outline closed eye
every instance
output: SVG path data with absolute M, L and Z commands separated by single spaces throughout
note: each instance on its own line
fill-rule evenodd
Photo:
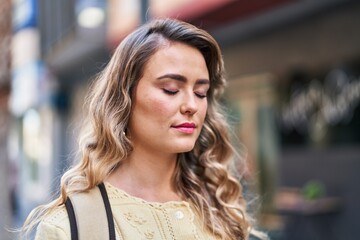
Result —
M 164 92 L 165 93 L 169 95 L 174 95 L 179 92 L 177 91 L 179 90 L 174 90 L 162 89 Z
M 196 96 L 202 99 L 207 97 L 207 94 L 205 94 L 195 93 Z

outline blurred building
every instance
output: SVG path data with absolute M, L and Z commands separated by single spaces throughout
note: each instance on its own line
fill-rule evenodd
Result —
M 104 1 L 59 1 L 19 0 L 13 2 L 14 15 L 13 20 L 12 63 L 12 91 L 9 104 L 13 117 L 9 140 L 9 154 L 11 159 L 15 164 L 17 176 L 17 190 L 16 213 L 18 221 L 22 222 L 28 214 L 35 206 L 49 201 L 55 195 L 60 183 L 60 176 L 69 165 L 76 149 L 76 134 L 73 130 L 75 123 L 74 116 L 79 114 L 80 107 L 75 104 L 81 102 L 83 96 L 78 94 L 78 88 L 85 90 L 89 77 L 99 70 L 105 61 L 100 63 L 96 60 L 102 54 L 108 56 L 105 44 L 105 17 L 104 10 L 106 5 Z M 98 23 L 94 23 L 94 15 L 91 15 L 91 10 L 101 10 L 102 16 Z M 80 16 L 85 9 L 90 10 L 90 15 L 81 20 Z M 89 26 L 91 20 L 95 25 Z M 80 26 L 85 23 L 86 27 Z M 78 96 L 80 100 L 74 99 Z
M 10 226 L 12 219 L 11 202 L 13 190 L 14 189 L 10 178 L 9 169 L 11 169 L 11 165 L 9 162 L 9 157 L 7 153 L 8 143 L 9 127 L 11 118 L 11 114 L 8 107 L 8 102 L 10 94 L 11 76 L 11 67 L 10 65 L 11 61 L 10 46 L 12 34 L 11 23 L 11 0 L 4 0 L 0 6 L 0 54 L 1 58 L 0 65 L 0 154 L 0 192 L 1 190 L 0 199 L 0 239 L 9 239 L 9 234 L 2 228 L 5 226 Z
M 22 219 L 36 205 L 49 199 L 58 187 L 61 174 L 76 157 L 78 130 L 81 126 L 82 104 L 90 79 L 103 68 L 117 44 L 132 30 L 149 18 L 165 16 L 177 18 L 188 21 L 209 31 L 218 41 L 222 47 L 229 86 L 224 101 L 229 110 L 231 122 L 236 130 L 236 135 L 247 149 L 247 160 L 250 166 L 247 181 L 254 182 L 252 188 L 258 192 L 262 200 L 262 227 L 278 233 L 273 239 L 355 239 L 359 225 L 357 220 L 360 210 L 356 200 L 360 198 L 360 191 L 357 187 L 360 150 L 359 102 L 360 86 L 360 29 L 357 25 L 360 21 L 360 5 L 357 1 L 345 0 L 256 0 L 252 1 L 232 0 L 179 0 L 173 1 L 151 0 L 111 0 L 107 1 L 85 0 L 58 0 L 54 1 L 38 0 L 18 0 L 15 5 L 15 9 L 26 6 L 36 20 L 16 25 L 14 35 L 14 44 L 13 90 L 11 104 L 14 119 L 13 123 L 11 157 L 16 160 L 20 179 L 18 191 L 19 211 Z
M 14 184 L 16 188 L 15 194 L 14 209 L 17 219 L 23 219 L 35 205 L 45 200 L 50 198 L 50 192 L 43 189 L 49 189 L 53 178 L 52 174 L 53 164 L 51 160 L 53 156 L 52 143 L 56 142 L 52 130 L 54 126 L 52 121 L 55 116 L 51 108 L 49 99 L 51 90 L 51 80 L 47 73 L 45 64 L 41 58 L 40 49 L 40 39 L 37 13 L 38 15 L 38 5 L 36 0 L 22 1 L 13 1 L 13 34 L 11 47 L 12 59 L 12 65 L 11 94 L 9 102 L 9 107 L 13 116 L 9 131 L 9 153 L 11 165 L 14 169 L 11 173 L 11 180 L 17 179 Z

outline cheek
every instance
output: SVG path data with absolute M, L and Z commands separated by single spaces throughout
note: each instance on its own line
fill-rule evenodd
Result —
M 208 106 L 206 102 L 204 105 L 199 108 L 199 114 L 201 117 L 202 121 L 204 121 L 207 113 L 207 106 Z
M 173 109 L 169 103 L 170 102 L 162 99 L 152 98 L 151 99 L 147 99 L 143 108 L 148 116 L 152 116 L 154 118 L 160 119 L 170 115 L 173 114 Z

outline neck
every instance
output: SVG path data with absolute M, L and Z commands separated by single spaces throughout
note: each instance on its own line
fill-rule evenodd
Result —
M 148 201 L 164 202 L 174 200 L 180 200 L 180 199 L 174 187 L 173 180 L 174 173 L 176 166 L 176 161 L 177 155 L 175 154 L 168 155 L 152 154 L 147 154 L 134 150 L 128 158 L 124 160 L 118 168 L 107 180 L 113 185 L 123 190 L 131 195 L 141 198 Z

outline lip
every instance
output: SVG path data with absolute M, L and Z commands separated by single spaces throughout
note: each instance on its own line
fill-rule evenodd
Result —
M 195 131 L 196 125 L 195 123 L 187 122 L 183 123 L 182 123 L 178 125 L 172 126 L 172 128 L 174 128 L 179 131 L 185 133 L 193 133 Z

